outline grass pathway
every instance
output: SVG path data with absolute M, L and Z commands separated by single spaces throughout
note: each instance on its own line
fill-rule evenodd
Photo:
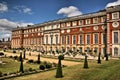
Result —
M 63 68 L 63 73 L 64 77 L 62 78 L 58 78 L 60 79 L 53 77 L 55 76 L 56 70 L 46 72 L 30 75 L 29 75 L 21 77 L 14 78 L 11 80 L 120 80 L 120 60 L 111 60 L 107 61 L 102 61 L 102 64 L 97 64 L 96 61 L 89 61 L 89 69 L 83 69 L 83 64 L 81 61 L 80 63 L 82 63 L 82 64 L 78 64 L 73 66 L 68 66 L 70 67 Z

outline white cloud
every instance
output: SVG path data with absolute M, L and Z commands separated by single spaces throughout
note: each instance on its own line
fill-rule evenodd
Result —
M 29 8 L 25 6 L 15 6 L 14 9 L 21 13 L 23 13 L 32 14 L 32 10 Z
M 32 14 L 31 11 L 31 9 L 29 8 L 24 8 L 23 11 L 25 13 Z
M 11 36 L 11 31 L 12 29 L 18 27 L 16 26 L 24 27 L 28 25 L 33 25 L 33 23 L 29 23 L 21 22 L 14 22 L 7 19 L 0 19 L 0 38 L 7 38 Z
M 58 14 L 63 14 L 63 15 L 68 17 L 80 15 L 83 13 L 80 11 L 79 10 L 77 7 L 73 6 L 68 6 L 70 7 L 64 7 L 60 9 L 57 13 Z
M 8 11 L 8 7 L 6 3 L 4 2 L 2 3 L 0 3 L 0 13 L 2 13 Z
M 119 5 L 120 5 L 120 0 L 115 1 L 117 2 L 112 2 L 107 4 L 106 7 L 114 6 Z

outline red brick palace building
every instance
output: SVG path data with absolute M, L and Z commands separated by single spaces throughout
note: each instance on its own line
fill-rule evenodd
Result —
M 14 48 L 23 48 L 43 51 L 51 51 L 49 50 L 55 51 L 56 49 L 61 50 L 62 47 L 63 49 L 64 47 L 65 51 L 71 50 L 70 49 L 74 51 L 78 50 L 82 52 L 85 52 L 85 50 L 91 50 L 93 53 L 95 49 L 97 52 L 98 53 L 105 54 L 106 52 L 111 55 L 116 57 L 119 56 L 120 56 L 120 5 L 116 6 L 109 7 L 107 8 L 94 13 L 86 14 L 81 15 L 67 18 L 50 21 L 39 24 L 34 25 L 30 25 L 26 27 L 20 27 L 12 30 L 11 47 Z

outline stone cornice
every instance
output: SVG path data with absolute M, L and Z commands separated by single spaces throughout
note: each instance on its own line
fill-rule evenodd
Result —
M 113 6 L 106 8 L 106 12 L 108 13 L 113 12 L 120 11 L 120 5 L 116 5 L 118 6 Z

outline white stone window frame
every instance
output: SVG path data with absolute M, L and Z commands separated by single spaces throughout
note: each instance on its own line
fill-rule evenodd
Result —
M 79 20 L 79 25 L 83 25 L 83 20 Z
M 91 40 L 89 38 L 90 42 L 89 40 L 90 43 L 88 44 L 87 41 L 87 35 L 89 35 L 91 39 L 91 35 L 89 34 L 84 35 L 86 36 L 86 40 L 85 38 L 86 41 L 85 41 L 88 46 L 89 45 L 91 44 Z
M 79 44 L 83 44 L 83 35 L 81 33 L 79 36 Z M 82 43 L 80 43 L 80 36 L 82 36 Z
M 119 38 L 120 33 L 119 35 L 119 30 L 115 30 L 113 31 L 112 32 L 112 44 L 118 44 L 120 42 L 119 40 L 120 36 Z M 114 43 L 114 32 L 118 32 L 118 43 Z
M 64 45 L 65 43 L 65 36 L 63 34 L 61 37 L 61 44 Z M 64 38 L 64 39 L 63 40 L 63 38 Z
M 103 35 L 106 33 L 102 33 L 101 36 L 101 43 L 104 44 L 103 41 L 104 41 L 103 38 L 104 40 Z
M 105 17 L 101 17 L 101 22 L 105 22 L 106 18 Z
M 72 24 L 73 26 L 77 26 L 77 21 L 73 21 Z
M 67 35 L 66 38 L 66 44 L 69 44 L 70 44 L 70 36 L 71 35 Z M 68 42 L 68 36 L 69 36 L 69 43 Z
M 75 45 L 76 45 L 77 44 L 76 39 L 77 41 L 77 36 L 75 35 L 73 35 L 72 36 L 72 44 Z M 74 43 L 74 36 L 75 36 L 75 44 Z
M 93 18 L 93 23 L 98 23 L 98 18 L 96 17 L 97 18 Z M 97 20 L 97 21 L 96 22 L 96 20 Z
M 116 12 L 112 13 L 112 19 L 118 19 L 119 17 L 119 12 Z M 117 17 L 114 16 L 116 13 Z
M 91 24 L 91 19 L 86 19 L 85 22 L 87 24 Z
M 66 22 L 67 27 L 68 26 L 71 26 L 71 22 Z
M 99 33 L 94 33 L 93 36 L 93 43 L 95 44 L 99 44 L 99 37 Z M 97 34 L 98 36 L 98 43 L 95 43 L 95 34 Z
M 115 57 L 120 56 L 119 51 L 120 53 L 120 50 L 119 45 L 116 45 L 112 47 L 112 56 L 117 56 Z M 114 52 L 114 48 L 118 48 L 118 55 L 115 55 Z
M 65 23 L 61 23 L 61 27 L 65 27 Z

